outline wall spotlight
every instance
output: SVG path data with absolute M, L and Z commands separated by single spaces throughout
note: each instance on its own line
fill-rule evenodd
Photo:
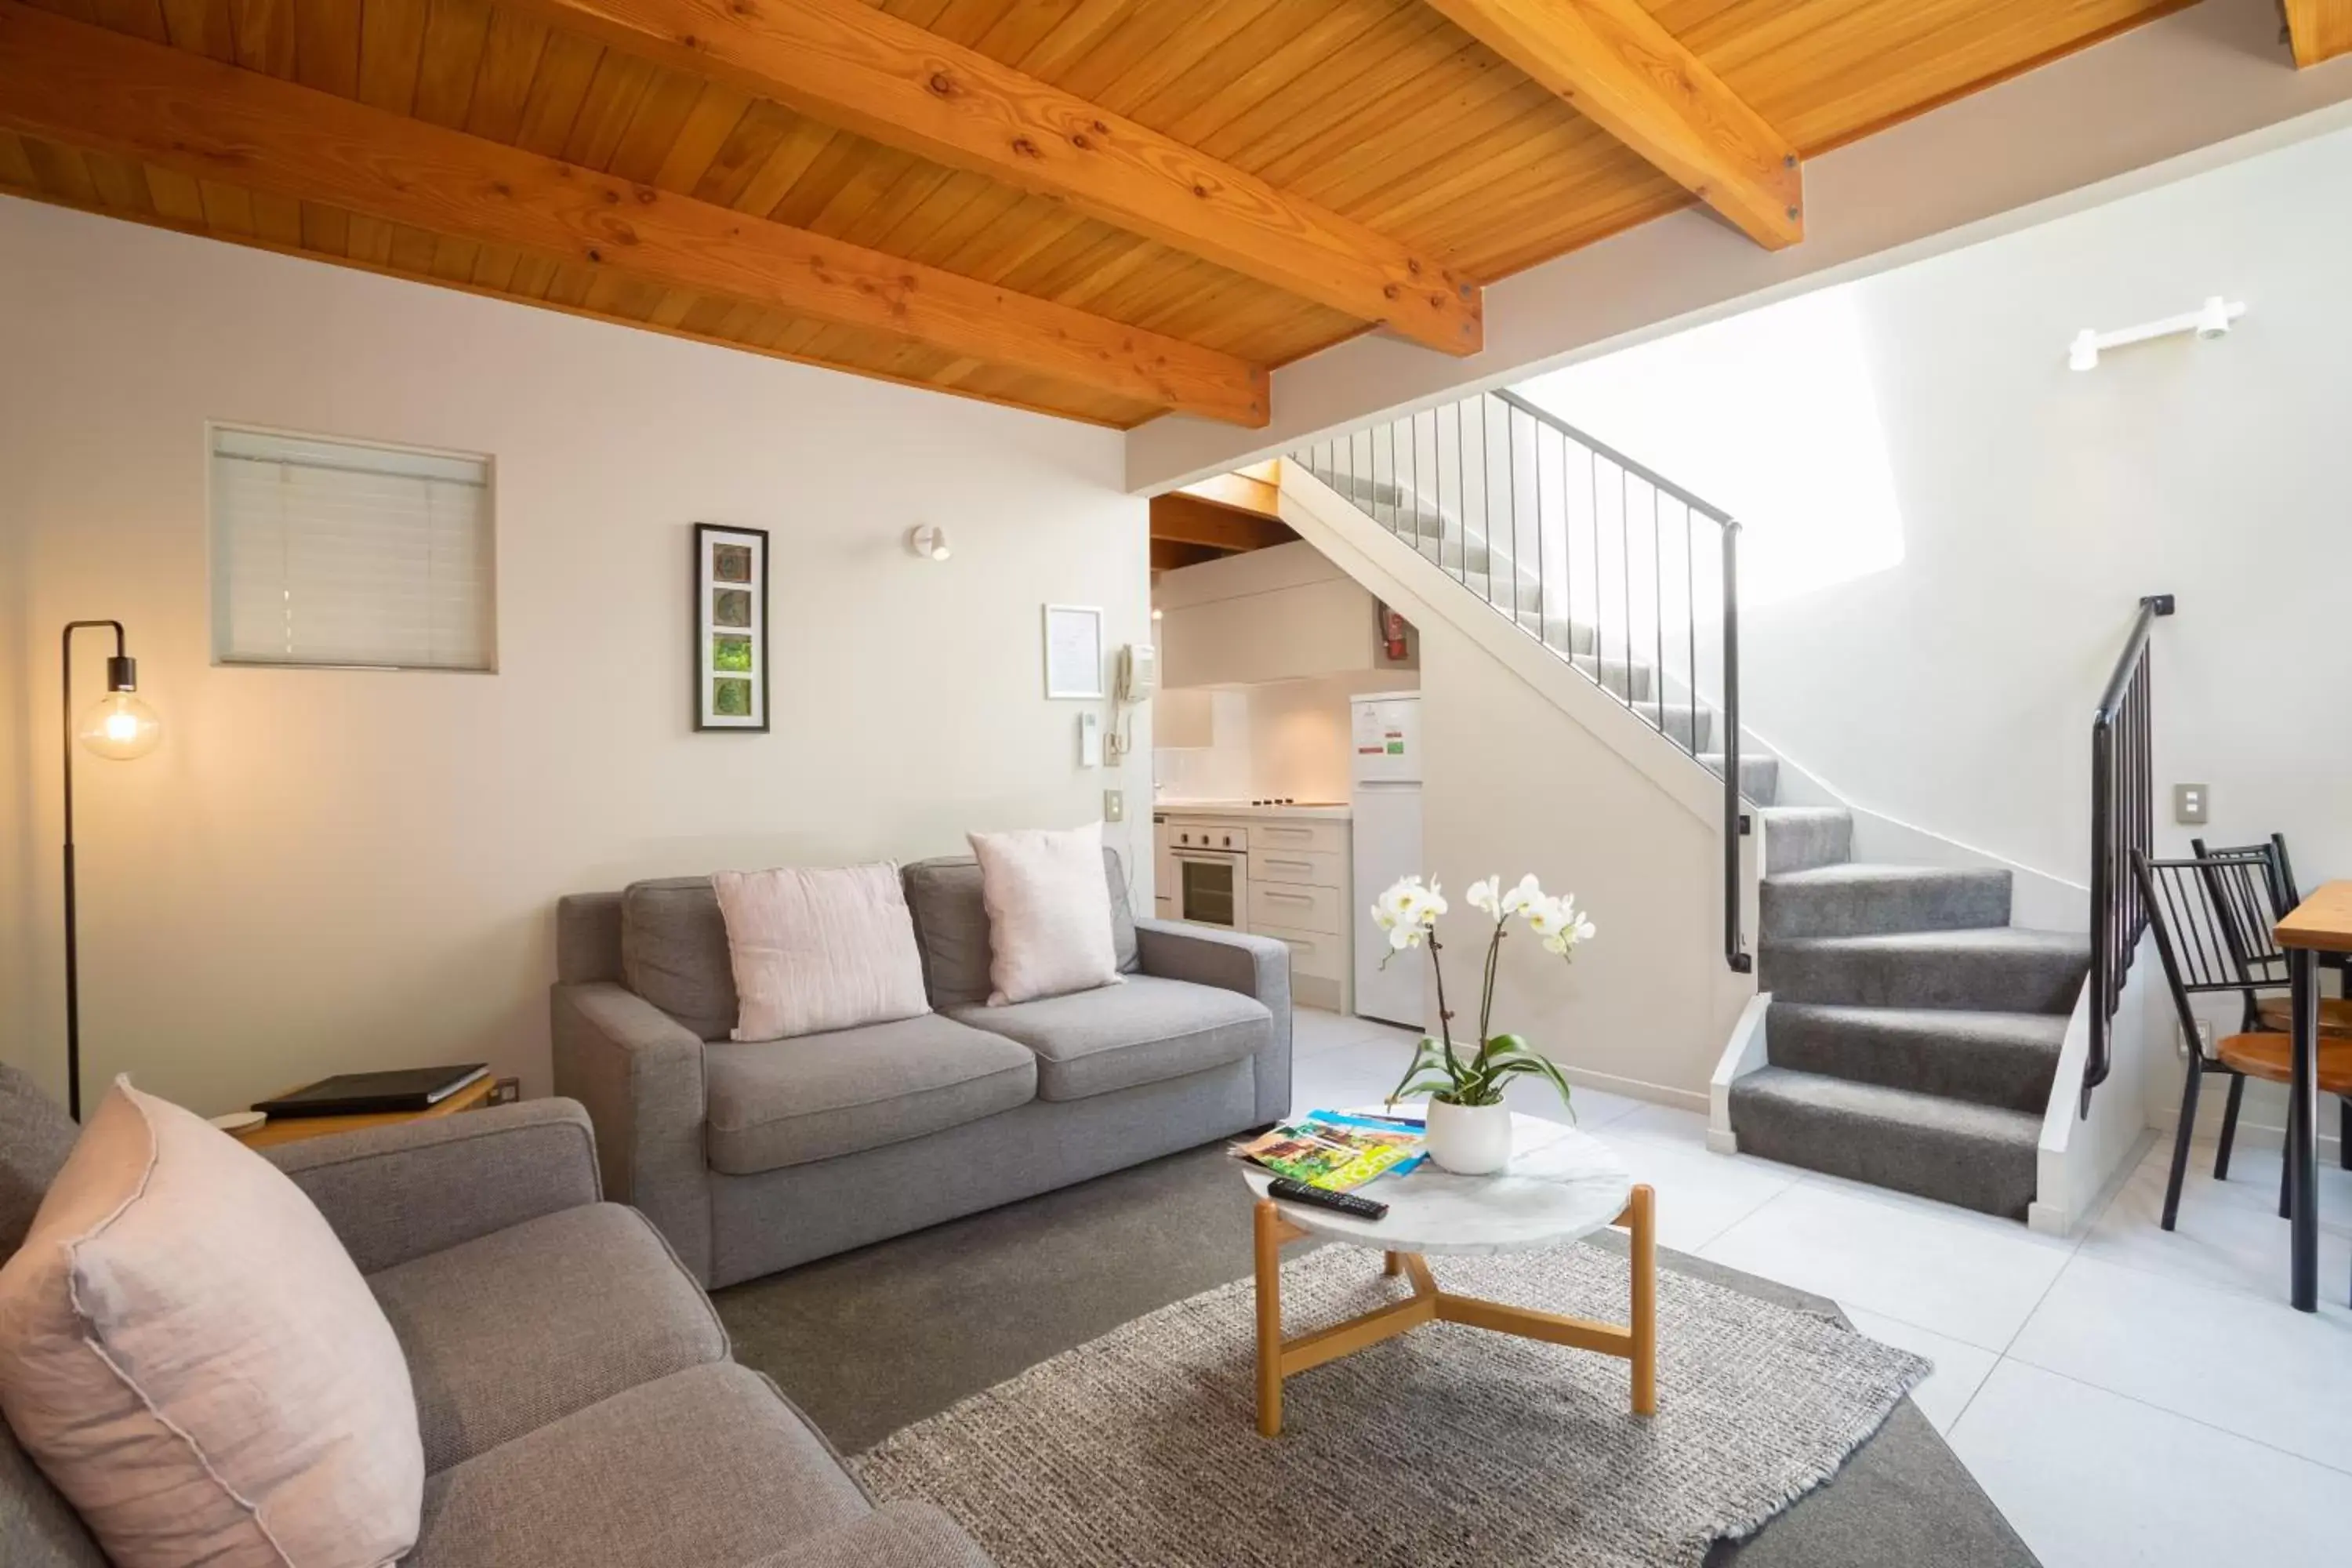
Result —
M 2202 341 L 2226 336 L 2235 320 L 2246 313 L 2247 305 L 2212 295 L 2195 311 L 2105 333 L 2084 328 L 2068 342 L 2068 365 L 2072 371 L 2084 372 L 2097 368 L 2102 352 L 2179 333 L 2192 332 Z
M 908 535 L 908 544 L 911 553 L 934 561 L 947 561 L 950 555 L 950 547 L 945 529 L 933 525 L 925 525 L 911 529 Z

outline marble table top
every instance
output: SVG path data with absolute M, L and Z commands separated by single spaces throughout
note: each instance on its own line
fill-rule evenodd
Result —
M 1565 1244 L 1609 1225 L 1622 1212 L 1631 1196 L 1632 1175 L 1616 1155 L 1599 1141 L 1569 1126 L 1514 1112 L 1512 1158 L 1503 1173 L 1483 1176 L 1455 1175 L 1427 1161 L 1404 1176 L 1384 1175 L 1355 1191 L 1391 1206 L 1383 1219 L 1370 1220 L 1301 1203 L 1280 1203 L 1282 1217 L 1316 1235 L 1366 1247 L 1420 1254 L 1490 1255 Z M 1236 1162 L 1254 1194 L 1263 1198 L 1275 1175 L 1258 1165 Z

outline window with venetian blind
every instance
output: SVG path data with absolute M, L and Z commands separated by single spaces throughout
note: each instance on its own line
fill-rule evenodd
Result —
M 215 426 L 210 432 L 215 653 L 218 662 L 486 671 L 496 668 L 495 556 L 488 458 Z

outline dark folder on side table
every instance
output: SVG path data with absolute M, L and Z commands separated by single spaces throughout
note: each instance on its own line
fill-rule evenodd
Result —
M 487 1064 L 472 1064 L 334 1076 L 278 1098 L 256 1103 L 252 1108 L 275 1118 L 311 1117 L 425 1111 L 487 1076 Z

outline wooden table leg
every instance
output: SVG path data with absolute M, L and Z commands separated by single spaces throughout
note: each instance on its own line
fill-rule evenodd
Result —
M 2291 1215 L 2291 1304 L 2298 1310 L 2311 1312 L 2316 1310 L 2317 1217 L 2315 1139 L 2316 1106 L 2316 1050 L 2319 1009 L 2315 952 L 2292 947 L 2287 951 L 2292 1013 L 2292 1068 L 2290 1077 L 2286 1181 Z
M 1397 1277 L 1403 1271 L 1403 1266 L 1401 1255 L 1394 1251 L 1384 1252 L 1383 1274 L 1387 1277 Z
M 1656 1407 L 1656 1279 L 1654 1189 L 1645 1184 L 1633 1186 L 1629 1205 L 1630 1223 L 1632 1410 L 1638 1415 L 1654 1415 Z
M 1282 1224 L 1276 1203 L 1262 1198 L 1255 1205 L 1255 1224 L 1257 1410 L 1259 1433 L 1268 1438 L 1280 1435 L 1282 1426 L 1282 1325 L 1279 1278 Z

